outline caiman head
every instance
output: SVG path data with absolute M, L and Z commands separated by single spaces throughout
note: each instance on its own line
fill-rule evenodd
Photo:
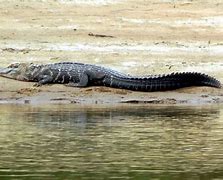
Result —
M 35 72 L 36 66 L 31 63 L 12 63 L 14 64 L 10 64 L 8 67 L 4 68 L 0 68 L 0 76 L 1 76 L 13 79 L 24 81 L 32 81 L 33 77 L 33 73 Z

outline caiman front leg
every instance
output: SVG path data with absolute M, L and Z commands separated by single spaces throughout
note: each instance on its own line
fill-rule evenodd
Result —
M 81 74 L 80 79 L 80 81 L 78 83 L 70 82 L 67 84 L 66 85 L 66 86 L 75 87 L 87 87 L 89 84 L 89 82 L 103 79 L 105 76 L 105 75 L 99 72 L 93 72 L 89 70 L 85 71 Z
M 53 77 L 49 75 L 40 75 L 37 80 L 39 81 L 33 85 L 37 87 L 39 86 L 50 83 L 53 81 Z

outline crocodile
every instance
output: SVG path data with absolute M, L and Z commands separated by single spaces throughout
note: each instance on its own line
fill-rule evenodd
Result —
M 124 74 L 114 70 L 96 65 L 79 63 L 73 62 L 59 62 L 61 63 L 45 64 L 21 63 L 15 63 L 10 65 L 6 68 L 0 68 L 0 76 L 18 80 L 23 81 L 29 81 L 38 82 L 34 85 L 39 86 L 44 84 L 55 83 L 59 83 L 67 85 L 65 86 L 77 87 L 100 86 L 105 86 L 115 88 L 127 89 L 129 90 L 150 92 L 157 91 L 161 91 L 172 90 L 185 87 L 194 86 L 208 86 L 212 87 L 221 88 L 221 83 L 213 77 L 202 73 L 194 72 L 177 72 L 168 74 L 158 75 L 149 75 L 144 77 L 140 77 Z

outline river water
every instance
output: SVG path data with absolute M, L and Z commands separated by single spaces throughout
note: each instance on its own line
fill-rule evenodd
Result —
M 218 105 L 202 107 L 198 106 L 191 107 L 185 106 L 144 106 L 138 105 L 100 106 L 96 107 L 71 105 L 45 105 L 41 106 L 21 105 L 1 105 L 0 110 L 0 179 L 88 179 L 146 179 L 150 178 L 163 179 L 223 179 L 223 106 Z

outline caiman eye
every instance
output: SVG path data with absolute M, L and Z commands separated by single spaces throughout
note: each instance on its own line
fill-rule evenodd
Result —
M 12 64 L 11 64 L 7 67 L 10 68 L 18 68 L 20 64 L 21 63 L 14 63 Z

